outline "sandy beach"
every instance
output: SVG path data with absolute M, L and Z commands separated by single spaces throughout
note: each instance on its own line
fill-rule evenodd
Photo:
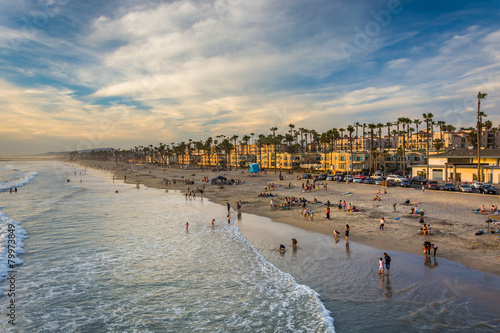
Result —
M 498 205 L 498 196 L 455 192 L 432 191 L 410 188 L 387 187 L 387 194 L 380 194 L 381 201 L 372 201 L 378 190 L 385 190 L 381 186 L 365 184 L 349 184 L 326 181 L 319 181 L 320 189 L 304 193 L 301 186 L 306 180 L 298 179 L 299 173 L 289 174 L 282 173 L 284 179 L 279 181 L 279 170 L 276 175 L 273 170 L 253 176 L 241 170 L 215 172 L 198 169 L 162 168 L 149 165 L 144 166 L 123 164 L 119 165 L 109 162 L 88 161 L 79 163 L 83 166 L 113 172 L 116 182 L 123 182 L 125 178 L 127 183 L 144 185 L 150 187 L 168 190 L 180 190 L 184 193 L 188 190 L 202 189 L 205 184 L 204 198 L 225 206 L 228 201 L 235 210 L 238 199 L 242 204 L 242 212 L 268 217 L 274 221 L 285 223 L 304 229 L 329 235 L 333 235 L 333 230 L 339 230 L 342 242 L 344 237 L 344 225 L 350 224 L 350 240 L 388 251 L 399 251 L 415 254 L 422 254 L 423 241 L 428 241 L 439 246 L 437 256 L 458 262 L 469 268 L 500 275 L 500 240 L 497 233 L 476 236 L 475 232 L 481 229 L 486 229 L 488 216 L 474 212 L 483 205 L 488 209 L 493 205 Z M 318 204 L 307 204 L 307 209 L 314 209 L 314 220 L 303 220 L 299 203 L 288 209 L 279 208 L 285 197 L 303 198 L 312 202 L 316 199 Z M 408 199 L 412 202 L 418 202 L 417 207 L 425 211 L 425 223 L 431 226 L 430 236 L 419 235 L 418 232 L 422 225 L 419 221 L 420 215 L 409 215 L 410 207 L 401 204 Z M 204 176 L 211 180 L 219 175 L 231 179 L 240 180 L 244 184 L 220 187 L 203 181 Z M 269 183 L 275 183 L 272 200 L 279 207 L 271 209 L 270 202 L 271 198 L 259 197 Z M 347 204 L 355 205 L 359 212 L 338 211 L 338 200 L 345 200 Z M 329 200 L 331 204 L 330 220 L 326 219 L 324 203 Z M 384 232 L 379 230 L 379 221 L 383 216 L 386 220 Z M 164 185 L 164 178 L 171 181 L 176 180 L 176 184 Z M 184 184 L 183 180 L 194 181 L 194 184 Z M 396 212 L 393 212 L 393 203 L 397 203 Z M 498 230 L 498 225 L 492 225 L 493 229 Z M 326 191 L 321 184 L 327 184 Z M 349 191 L 351 195 L 341 195 Z

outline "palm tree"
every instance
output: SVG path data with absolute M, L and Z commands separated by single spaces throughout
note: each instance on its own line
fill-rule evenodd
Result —
M 236 158 L 235 164 L 236 168 L 237 171 L 238 165 L 238 150 L 239 146 L 237 144 L 238 135 L 233 135 L 230 139 L 234 141 L 235 159 Z
M 391 140 L 391 126 L 394 124 L 391 122 L 386 122 L 385 126 L 387 127 L 388 137 L 388 143 L 390 149 L 392 145 Z
M 276 137 L 275 132 L 279 129 L 276 127 L 271 127 L 270 130 L 271 131 L 273 132 L 273 137 L 274 155 L 274 163 L 275 175 L 276 173 L 277 164 L 276 153 L 276 143 L 275 141 Z
M 435 139 L 433 143 L 434 147 L 438 152 L 444 147 L 444 143 L 442 139 Z
M 405 159 L 406 153 L 406 133 L 404 130 L 400 132 L 399 135 L 402 135 L 403 139 L 402 150 L 402 163 L 403 177 L 407 176 L 406 175 L 406 157 Z
M 350 124 L 347 128 L 347 130 L 349 133 L 350 150 L 350 154 L 351 170 L 351 177 L 353 173 L 353 166 L 354 168 L 353 161 L 353 153 L 352 134 L 354 131 L 355 130 L 353 126 L 351 125 Z
M 477 98 L 478 100 L 477 122 L 477 140 L 478 146 L 477 144 L 478 158 L 478 181 L 480 182 L 482 181 L 481 168 L 480 162 L 481 152 L 481 136 L 482 116 L 483 116 L 480 111 L 480 108 L 481 100 L 486 98 L 488 93 L 484 93 L 478 92 Z
M 262 155 L 261 153 L 262 147 L 264 144 L 265 139 L 265 135 L 261 134 L 259 134 L 258 137 L 257 144 L 259 148 L 259 161 L 262 168 Z
M 372 154 L 374 149 L 373 148 L 373 144 L 374 130 L 378 127 L 374 124 L 368 124 L 368 128 L 370 129 L 370 155 L 369 153 L 370 160 L 370 164 L 369 168 L 370 172 L 370 176 L 372 173 Z
M 364 122 L 362 125 L 363 133 L 363 135 L 362 150 L 366 150 L 365 143 L 365 129 L 367 125 Z
M 356 135 L 356 150 L 357 152 L 359 150 L 358 137 L 359 139 L 358 134 L 358 128 L 362 126 L 361 125 L 359 122 L 355 122 L 354 127 L 355 125 Z
M 340 128 L 339 131 L 340 131 L 341 141 L 341 150 L 343 150 L 343 144 L 344 138 L 344 134 L 343 134 L 345 130 L 344 128 Z
M 417 140 L 417 145 L 416 149 L 418 150 L 419 148 L 418 132 L 419 133 L 418 127 L 422 122 L 418 119 L 414 119 L 413 122 L 416 126 Z
M 445 121 L 439 120 L 441 121 L 437 121 L 437 124 L 440 130 L 440 139 L 442 143 L 443 141 L 443 135 L 444 129 L 446 125 Z
M 242 139 L 242 140 L 244 143 L 246 147 L 246 162 L 248 165 L 248 160 L 249 150 L 248 143 L 250 139 L 250 136 L 246 135 L 244 135 Z
M 427 130 L 426 137 L 426 143 L 427 169 L 427 179 L 430 179 L 429 168 L 429 145 L 430 147 L 429 140 L 429 123 L 432 121 L 433 115 L 432 113 L 424 113 L 423 116 L 424 120 L 426 123 Z
M 379 149 L 382 150 L 382 129 L 384 126 L 384 124 L 380 123 L 379 123 L 376 125 L 378 129 L 378 133 L 379 139 L 378 138 L 379 144 Z

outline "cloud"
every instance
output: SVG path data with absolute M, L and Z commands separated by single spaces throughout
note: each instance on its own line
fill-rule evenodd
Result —
M 73 145 L 90 140 L 87 135 L 102 136 L 102 143 L 129 143 L 142 140 L 149 142 L 184 141 L 222 134 L 268 133 L 270 127 L 277 126 L 285 132 L 289 123 L 322 131 L 335 127 L 344 127 L 356 121 L 371 122 L 387 122 L 402 116 L 417 117 L 425 112 L 433 112 L 436 117 L 463 124 L 470 122 L 474 97 L 480 89 L 490 93 L 484 104 L 487 113 L 498 108 L 500 41 L 500 28 L 498 23 L 475 20 L 468 10 L 444 14 L 425 12 L 413 13 L 410 3 L 374 36 L 370 36 L 370 43 L 347 62 L 340 46 L 343 42 L 353 44 L 357 29 L 365 29 L 374 19 L 371 13 L 386 9 L 387 2 L 360 1 L 355 9 L 348 3 L 328 1 L 256 1 L 223 0 L 147 1 L 139 3 L 128 0 L 105 2 L 66 2 L 58 6 L 45 24 L 32 31 L 26 29 L 21 20 L 5 20 L 0 27 L 1 88 L 7 92 L 0 100 L 8 125 L 0 134 L 53 143 L 53 138 L 71 140 Z M 27 1 L 21 8 L 10 9 L 11 16 L 21 18 L 39 10 L 39 4 Z M 11 36 L 17 37 L 17 52 L 12 46 Z M 427 15 L 430 20 L 416 22 L 420 15 Z M 101 122 L 113 124 L 103 132 Z M 488 120 L 499 121 L 492 113 Z

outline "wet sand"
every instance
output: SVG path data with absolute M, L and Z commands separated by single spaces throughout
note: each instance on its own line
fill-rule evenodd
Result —
M 298 174 L 291 175 L 283 173 L 284 181 L 279 181 L 274 171 L 254 176 L 242 171 L 218 172 L 196 169 L 162 168 L 149 165 L 143 166 L 91 161 L 81 163 L 83 167 L 90 167 L 109 171 L 115 174 L 115 181 L 123 182 L 126 175 L 126 183 L 143 184 L 149 187 L 186 192 L 188 188 L 192 191 L 205 185 L 204 197 L 225 206 L 228 200 L 235 210 L 238 199 L 242 201 L 242 212 L 268 217 L 273 221 L 287 224 L 331 236 L 334 230 L 339 230 L 343 239 L 345 223 L 350 225 L 350 240 L 386 251 L 397 251 L 421 255 L 423 241 L 429 241 L 439 246 L 437 257 L 458 262 L 469 268 L 500 275 L 500 240 L 498 234 L 486 234 L 476 237 L 475 232 L 480 229 L 487 229 L 486 221 L 488 216 L 473 212 L 483 205 L 487 208 L 498 203 L 498 196 L 437 191 L 424 191 L 420 189 L 392 187 L 387 188 L 388 194 L 380 195 L 381 201 L 372 201 L 377 191 L 384 188 L 376 185 L 328 182 L 318 182 L 328 184 L 326 192 L 320 184 L 320 189 L 307 193 L 302 192 L 303 179 L 297 179 Z M 288 211 L 270 207 L 270 198 L 257 197 L 268 183 L 275 183 L 273 202 L 279 205 L 285 197 L 303 197 L 309 201 L 316 199 L 323 204 L 308 204 L 306 208 L 314 210 L 315 216 L 313 221 L 303 219 L 300 213 L 300 205 L 294 205 Z M 425 222 L 431 226 L 431 236 L 418 235 L 418 230 L 423 226 L 419 222 L 419 216 L 408 214 L 410 207 L 401 205 L 406 199 L 419 203 L 417 208 L 425 210 Z M 245 184 L 221 187 L 201 181 L 205 176 L 211 179 L 220 175 L 232 179 L 240 179 Z M 340 199 L 356 206 L 361 212 L 350 213 L 336 210 Z M 323 205 L 328 199 L 331 203 L 331 220 L 325 219 L 325 209 Z M 379 230 L 379 221 L 382 216 L 386 221 L 384 232 Z M 176 179 L 178 183 L 165 186 L 163 178 L 171 180 Z M 186 178 L 195 183 L 186 185 L 181 182 Z M 397 211 L 393 212 L 393 203 L 397 203 Z M 344 192 L 351 192 L 351 195 L 343 196 Z

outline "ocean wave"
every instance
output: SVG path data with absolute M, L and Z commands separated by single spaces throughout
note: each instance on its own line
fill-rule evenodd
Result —
M 0 210 L 0 281 L 4 280 L 9 270 L 15 270 L 15 266 L 22 264 L 24 262 L 19 258 L 19 254 L 24 253 L 24 245 L 23 240 L 27 237 L 27 233 L 19 222 L 8 217 L 4 212 Z
M 263 255 L 259 253 L 256 247 L 247 240 L 240 232 L 238 227 L 235 227 L 236 235 L 247 243 L 260 260 L 261 269 L 266 272 L 271 274 L 275 278 L 279 285 L 284 286 L 288 285 L 288 288 L 284 288 L 281 292 L 284 292 L 289 300 L 300 302 L 303 310 L 315 315 L 316 323 L 313 319 L 302 327 L 295 327 L 289 322 L 287 326 L 287 330 L 306 332 L 313 331 L 329 332 L 334 333 L 334 319 L 330 316 L 331 313 L 320 300 L 320 295 L 310 287 L 298 283 L 293 276 L 282 271 L 265 259 Z
M 38 172 L 34 171 L 31 171 L 20 175 L 20 178 L 15 180 L 5 181 L 0 181 L 0 192 L 8 189 L 20 187 L 28 183 L 38 175 Z

